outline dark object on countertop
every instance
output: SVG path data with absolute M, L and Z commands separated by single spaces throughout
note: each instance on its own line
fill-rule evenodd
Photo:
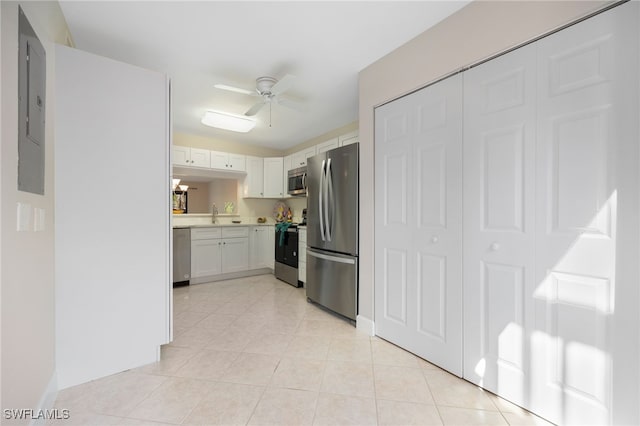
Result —
M 241 220 L 232 220 L 232 223 L 237 224 L 241 223 Z

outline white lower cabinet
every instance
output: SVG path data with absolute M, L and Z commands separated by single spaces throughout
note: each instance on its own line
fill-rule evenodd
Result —
M 221 254 L 222 264 L 222 273 L 228 273 L 248 270 L 249 264 L 249 242 L 247 237 L 241 238 L 232 238 L 222 239 L 222 250 Z
M 213 239 L 209 240 L 192 240 L 191 247 L 191 277 L 196 278 L 222 274 L 222 269 L 221 254 L 222 248 L 220 239 Z
M 221 243 L 221 228 L 191 228 L 191 275 L 192 279 L 221 274 L 222 270 L 221 252 L 222 248 Z
M 274 226 L 252 226 L 249 231 L 249 244 L 250 248 L 249 255 L 249 269 L 274 268 L 274 246 L 275 230 Z
M 210 277 L 223 274 L 245 271 L 249 269 L 249 248 L 248 227 L 205 227 L 205 228 L 191 228 L 191 276 L 196 282 L 198 278 Z
M 298 280 L 304 283 L 306 282 L 306 258 L 307 236 L 307 231 L 306 227 L 299 227 L 298 230 Z

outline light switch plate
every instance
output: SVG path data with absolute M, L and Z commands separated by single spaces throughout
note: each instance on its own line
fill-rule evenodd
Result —
M 41 232 L 45 230 L 45 209 L 41 208 L 34 208 L 34 231 L 37 232 Z
M 26 203 L 22 203 L 18 202 L 17 205 L 17 231 L 21 232 L 25 232 L 30 230 L 31 218 L 32 214 L 31 205 Z

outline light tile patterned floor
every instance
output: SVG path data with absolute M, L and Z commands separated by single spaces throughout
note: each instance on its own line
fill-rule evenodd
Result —
M 303 289 L 296 289 L 270 275 L 259 276 L 174 289 L 174 342 L 162 348 L 162 361 L 61 391 L 56 402 L 56 408 L 70 409 L 71 418 L 65 421 L 51 421 L 57 425 L 149 425 L 172 424 L 197 425 L 411 425 L 549 425 L 541 419 L 497 397 L 474 386 L 383 340 L 358 332 L 351 323 L 307 301 Z

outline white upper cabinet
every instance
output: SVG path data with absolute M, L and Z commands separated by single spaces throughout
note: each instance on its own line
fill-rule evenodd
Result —
M 284 194 L 283 185 L 284 187 L 283 176 L 283 157 L 272 157 L 270 158 L 264 158 L 264 187 L 263 196 L 266 198 L 283 198 Z
M 177 166 L 201 167 L 210 168 L 210 152 L 209 150 L 173 145 L 173 164 Z
M 229 168 L 233 170 L 234 171 L 246 171 L 246 156 L 237 154 L 229 154 Z
M 283 157 L 274 157 L 266 158 L 247 156 L 247 175 L 245 182 L 243 194 L 244 198 L 283 198 L 284 194 L 283 161 Z
M 287 198 L 291 198 L 291 195 L 288 194 L 288 174 L 289 170 L 293 169 L 292 165 L 293 155 L 289 155 L 283 158 L 283 187 L 284 197 Z
M 341 135 L 338 139 L 338 144 L 340 147 L 359 142 L 359 134 L 357 130 L 356 130 L 343 135 Z
M 339 140 L 338 138 L 334 138 L 316 145 L 316 153 L 318 154 L 338 147 L 339 145 Z
M 227 153 L 225 152 L 211 151 L 211 160 L 210 167 L 214 169 L 224 170 L 229 171 L 239 171 L 243 172 L 246 171 L 246 157 L 243 155 Z
M 317 151 L 316 150 L 316 146 L 306 148 L 296 153 L 292 154 L 291 168 L 294 169 L 299 167 L 303 167 L 307 165 L 307 159 L 312 156 L 316 155 Z
M 259 198 L 263 197 L 264 187 L 264 159 L 260 157 L 246 156 L 246 167 L 247 175 L 245 179 L 244 192 L 244 198 Z

